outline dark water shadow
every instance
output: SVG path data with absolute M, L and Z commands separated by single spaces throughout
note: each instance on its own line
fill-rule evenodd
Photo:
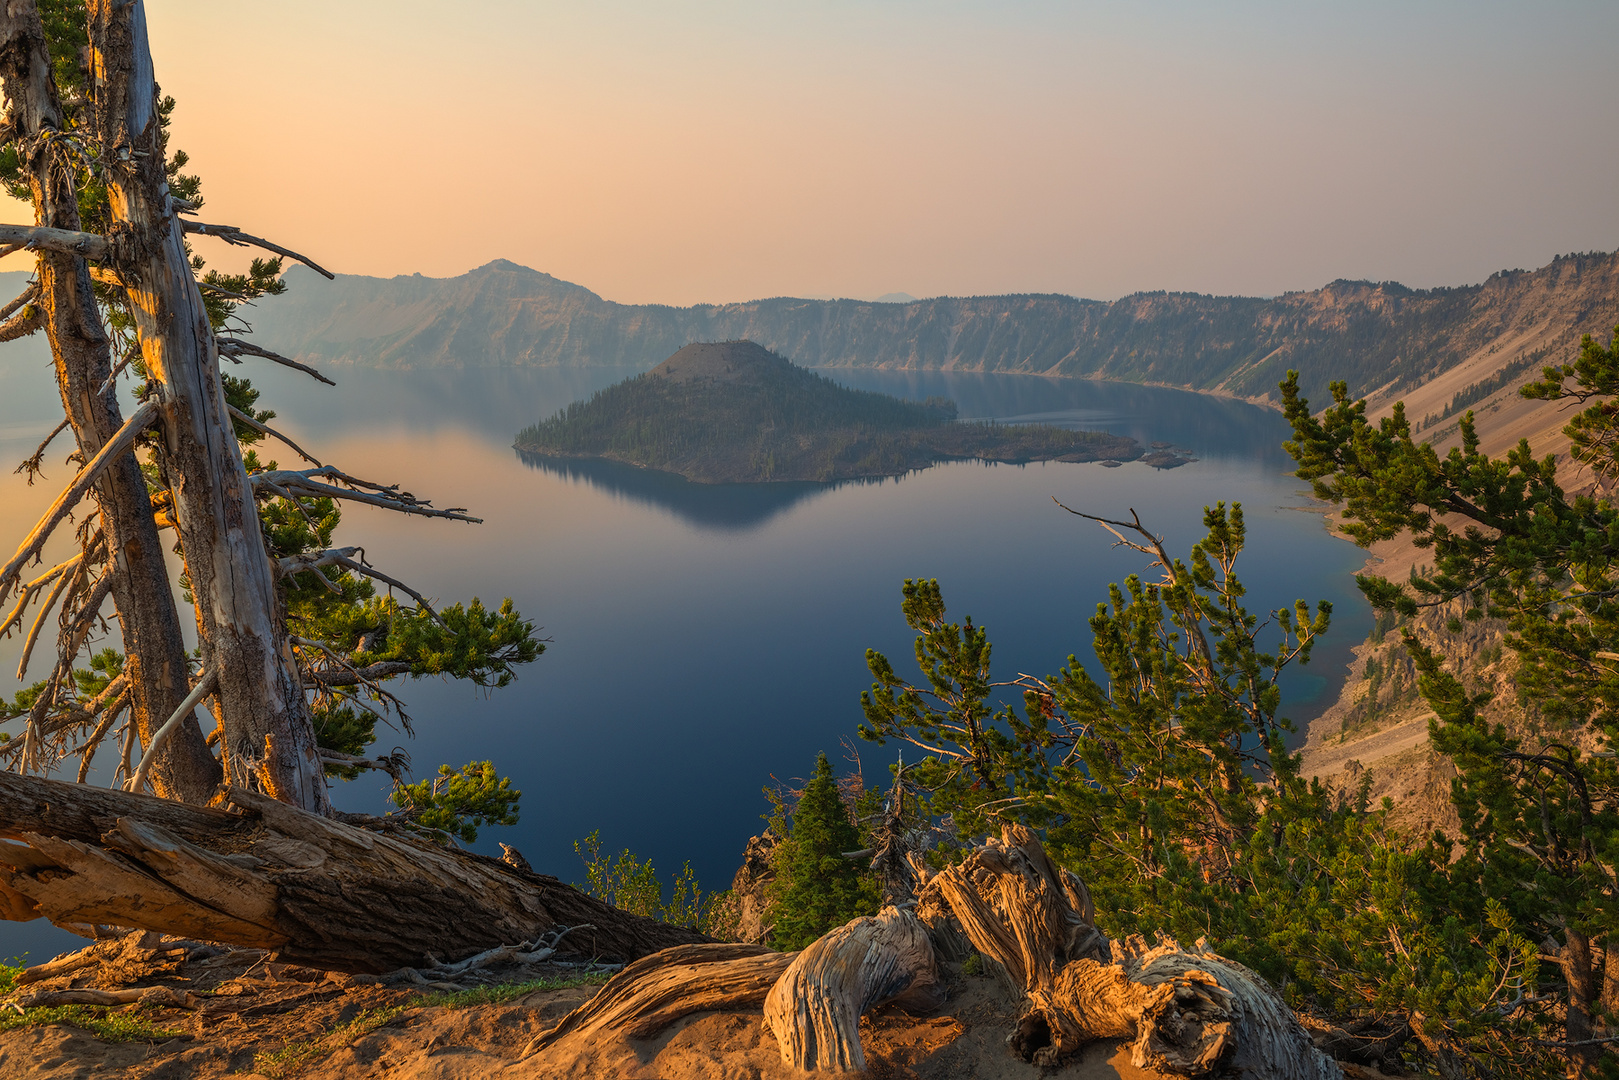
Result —
M 798 505 L 850 484 L 878 483 L 882 480 L 853 480 L 830 483 L 798 482 L 699 484 L 673 474 L 600 459 L 553 457 L 516 449 L 517 456 L 526 466 L 575 482 L 584 482 L 625 499 L 662 509 L 699 528 L 730 532 L 744 532 L 757 528 Z

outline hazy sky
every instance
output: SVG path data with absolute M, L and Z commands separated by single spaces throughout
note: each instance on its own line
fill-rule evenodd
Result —
M 1499 268 L 1540 266 L 1559 252 L 1619 247 L 1619 3 L 1574 3 L 951 3 L 946 0 L 773 3 L 616 2 L 288 0 L 265 4 L 148 0 L 159 82 L 180 101 L 174 132 L 205 181 L 206 217 L 275 238 L 344 273 L 453 275 L 495 258 L 510 258 L 626 302 L 694 303 L 783 295 L 959 294 L 1049 290 L 1106 299 L 1144 288 L 1258 294 L 1317 287 L 1336 277 L 1395 279 L 1419 286 L 1476 282 Z

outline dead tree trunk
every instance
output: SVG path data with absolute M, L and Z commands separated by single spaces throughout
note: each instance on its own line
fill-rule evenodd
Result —
M 876 916 L 859 918 L 822 936 L 802 951 L 772 987 L 764 1003 L 765 1018 L 780 1047 L 783 1060 L 796 1069 L 827 1071 L 862 1071 L 866 1065 L 859 1037 L 859 1016 L 880 1004 L 893 1001 L 922 1012 L 937 1008 L 945 1000 L 927 930 L 909 911 L 887 906 Z
M 299 810 L 262 795 L 235 789 L 228 793 L 234 812 L 0 772 L 0 841 L 0 875 L 0 916 L 130 927 L 273 951 L 288 961 L 331 970 L 373 974 L 464 959 L 496 946 L 532 940 L 554 928 L 573 927 L 566 945 L 580 955 L 629 961 L 667 948 L 705 941 L 700 933 L 623 912 L 547 876 L 522 872 L 500 861 L 404 837 L 373 832 Z
M 131 716 L 143 748 L 185 697 L 189 688 L 184 643 L 144 476 L 131 450 L 111 462 L 94 489 L 100 511 L 105 566 L 85 567 L 108 575 L 124 643 Z M 89 460 L 123 424 L 113 384 L 110 343 L 101 323 L 86 262 L 80 255 L 44 250 L 37 253 L 42 324 L 50 340 L 65 410 L 84 460 Z M 66 126 L 36 5 L 15 3 L 0 12 L 0 67 L 24 170 L 30 181 L 38 226 L 74 231 L 82 228 L 72 167 L 59 137 Z M 217 788 L 222 775 L 194 718 L 187 718 L 159 753 L 149 773 L 159 796 L 204 803 Z M 72 655 L 59 658 L 58 669 L 71 667 Z
M 310 715 L 279 607 L 275 570 L 263 542 L 255 502 L 221 386 L 216 341 L 183 245 L 182 229 L 168 191 L 156 86 L 142 0 L 93 0 L 88 4 L 96 131 L 105 160 L 112 217 L 112 261 L 126 290 L 148 372 L 158 384 L 162 414 L 159 460 L 174 496 L 176 520 L 199 616 L 204 670 L 216 677 L 227 778 L 234 785 L 259 789 L 317 814 L 331 810 Z
M 1258 974 L 1199 947 L 1185 949 L 1167 937 L 1151 948 L 1138 936 L 1110 947 L 1094 926 L 1089 896 L 1077 878 L 1053 865 L 1032 833 L 1020 826 L 1009 826 L 964 861 L 929 880 L 919 900 L 919 913 L 927 920 L 930 908 L 948 909 L 984 957 L 999 964 L 1026 995 L 1025 1010 L 1007 1043 L 1021 1056 L 1039 1065 L 1056 1065 L 1094 1039 L 1133 1038 L 1132 1061 L 1138 1067 L 1193 1077 L 1227 1069 L 1267 1080 L 1340 1080 L 1339 1065 L 1317 1049 L 1290 1010 Z

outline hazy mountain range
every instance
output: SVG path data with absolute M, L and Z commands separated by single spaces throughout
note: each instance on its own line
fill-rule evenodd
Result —
M 1298 368 L 1309 397 L 1323 400 L 1328 379 L 1346 378 L 1353 393 L 1401 392 L 1481 355 L 1500 355 L 1502 361 L 1539 350 L 1564 351 L 1585 331 L 1605 336 L 1619 320 L 1619 254 L 1591 253 L 1559 257 L 1538 271 L 1504 270 L 1481 284 L 1417 291 L 1392 282 L 1337 281 L 1319 290 L 1262 298 L 1155 292 L 1101 302 L 1054 294 L 932 298 L 903 302 L 779 298 L 692 307 L 615 304 L 582 287 L 501 259 L 454 278 L 341 276 L 331 283 L 298 266 L 289 271 L 289 294 L 265 301 L 249 315 L 260 344 L 315 362 L 397 368 L 466 365 L 652 366 L 690 342 L 751 339 L 803 365 L 1032 373 L 1154 383 L 1256 398 L 1271 397 L 1286 368 Z

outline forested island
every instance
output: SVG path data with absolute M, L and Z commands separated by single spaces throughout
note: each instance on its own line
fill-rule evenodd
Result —
M 1054 460 L 1076 462 L 1135 460 L 1143 455 L 1140 445 L 1128 437 L 1040 425 L 957 423 L 955 403 L 938 397 L 921 403 L 842 387 L 750 341 L 689 344 L 645 374 L 614 385 L 517 434 L 517 450 L 545 456 L 604 458 L 676 474 L 697 483 L 842 480 L 900 475 L 941 461 L 970 459 L 1014 463 Z

